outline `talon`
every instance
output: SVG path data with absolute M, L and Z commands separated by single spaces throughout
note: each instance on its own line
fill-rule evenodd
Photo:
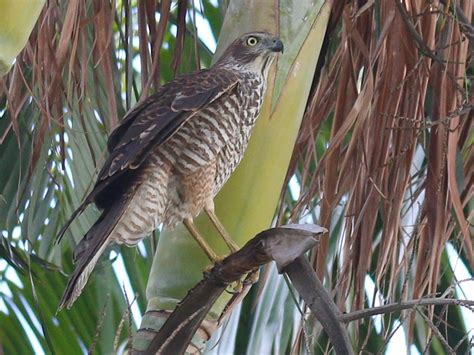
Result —
M 234 290 L 234 294 L 240 294 L 244 288 L 244 284 L 245 280 L 244 281 L 238 280 L 240 281 L 237 281 L 233 289 Z
M 246 275 L 244 275 L 244 279 L 235 282 L 236 284 L 233 291 L 229 290 L 225 291 L 232 295 L 231 299 L 229 301 L 224 308 L 224 309 L 218 320 L 219 326 L 226 319 L 231 312 L 235 305 L 236 305 L 242 301 L 249 291 L 252 285 L 258 281 L 259 275 L 259 269 L 252 271 Z
M 253 271 L 247 275 L 246 279 L 244 281 L 250 282 L 252 285 L 258 282 L 260 273 L 260 270 L 258 269 L 254 271 Z
M 241 293 L 244 288 L 243 285 L 243 281 L 239 281 L 241 280 L 234 282 L 230 285 L 228 287 L 225 291 L 229 294 L 235 296 Z

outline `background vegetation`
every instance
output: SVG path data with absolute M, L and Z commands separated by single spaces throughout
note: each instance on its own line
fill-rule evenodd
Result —
M 348 312 L 378 305 L 426 297 L 473 298 L 472 200 L 474 172 L 473 149 L 472 25 L 473 5 L 471 1 L 427 1 L 421 0 L 302 2 L 298 8 L 292 1 L 259 1 L 239 17 L 240 1 L 86 1 L 47 1 L 28 41 L 10 72 L 0 80 L 0 331 L 0 348 L 6 353 L 102 353 L 124 349 L 147 308 L 146 287 L 160 235 L 159 231 L 135 249 L 113 247 L 97 268 L 85 292 L 70 311 L 55 312 L 71 268 L 71 249 L 97 217 L 97 211 L 90 209 L 70 229 L 66 243 L 54 245 L 55 234 L 82 199 L 104 157 L 106 137 L 133 104 L 176 75 L 210 65 L 217 38 L 220 47 L 244 30 L 266 28 L 280 33 L 288 49 L 277 67 L 265 117 L 257 130 L 245 163 L 250 175 L 238 172 L 218 198 L 218 212 L 245 221 L 232 206 L 238 198 L 256 220 L 230 226 L 234 234 L 247 228 L 240 242 L 253 236 L 254 229 L 291 222 L 317 223 L 329 229 L 327 237 L 311 255 L 314 267 L 342 311 Z M 262 271 L 261 279 L 220 330 L 215 332 L 206 350 L 215 353 L 324 353 L 332 350 L 314 317 L 310 316 L 290 285 L 271 266 Z M 474 323 L 471 309 L 439 306 L 418 307 L 350 323 L 349 328 L 355 350 L 372 353 L 385 352 L 394 338 L 415 353 L 466 353 L 471 349 Z M 200 274 L 194 255 L 179 254 L 180 269 Z M 267 153 L 253 170 L 250 164 L 272 139 L 282 147 L 282 152 Z M 303 66 L 307 84 L 290 87 L 291 74 Z M 279 118 L 295 129 L 294 134 L 284 125 L 267 137 L 263 136 Z M 267 201 L 257 193 L 266 185 L 273 187 Z M 279 111 L 286 101 L 302 109 Z M 269 22 L 258 21 L 247 13 L 259 14 Z M 265 214 L 255 201 L 265 201 Z M 243 188 L 245 182 L 259 189 Z M 280 170 L 264 170 L 276 164 Z M 179 276 L 172 272 L 168 282 Z M 176 260 L 176 253 L 164 248 Z

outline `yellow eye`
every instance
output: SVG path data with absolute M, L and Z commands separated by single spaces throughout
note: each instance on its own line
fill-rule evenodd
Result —
M 248 46 L 254 46 L 259 42 L 258 38 L 252 36 L 248 38 L 246 42 Z

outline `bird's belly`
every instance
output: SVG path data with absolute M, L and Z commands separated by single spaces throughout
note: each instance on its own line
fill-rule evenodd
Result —
M 215 178 L 216 168 L 215 161 L 214 161 L 190 173 L 183 173 L 176 171 L 170 175 L 170 180 L 168 186 L 168 203 L 163 221 L 164 225 L 172 227 L 187 218 L 194 218 L 206 207 L 213 208 L 213 203 Z
M 236 134 L 232 135 L 223 147 L 217 157 L 216 162 L 216 171 L 214 187 L 214 196 L 217 194 L 241 161 L 247 148 L 250 137 L 260 111 L 263 101 L 263 95 L 265 90 L 264 83 L 258 78 L 249 78 L 249 85 L 244 85 L 241 96 L 245 98 L 243 102 L 245 109 L 241 110 L 241 115 L 239 124 L 236 130 Z
M 190 153 L 182 154 L 173 163 L 174 170 L 170 175 L 170 181 L 168 186 L 169 200 L 163 223 L 169 226 L 173 226 L 187 218 L 194 218 L 206 207 L 213 208 L 213 199 L 239 164 L 244 154 L 259 110 L 252 110 L 245 115 L 245 120 L 241 121 L 233 130 L 224 132 L 226 138 L 217 150 L 215 146 L 207 148 L 188 147 L 180 151 Z M 198 153 L 215 149 L 209 156 L 202 155 Z M 188 157 L 198 156 L 202 159 L 198 162 Z

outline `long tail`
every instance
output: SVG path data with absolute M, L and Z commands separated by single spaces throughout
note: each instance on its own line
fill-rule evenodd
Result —
M 80 295 L 88 280 L 90 275 L 96 264 L 99 258 L 111 241 L 111 235 L 115 227 L 125 211 L 126 207 L 126 201 L 122 201 L 122 203 L 118 202 L 114 204 L 111 208 L 103 212 L 100 217 L 76 247 L 74 251 L 74 262 L 76 265 L 75 269 L 69 280 L 65 291 L 61 299 L 58 311 L 65 307 L 69 309 Z

